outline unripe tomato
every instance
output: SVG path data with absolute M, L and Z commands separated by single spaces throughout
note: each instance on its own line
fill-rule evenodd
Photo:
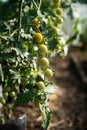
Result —
M 6 92 L 3 94 L 4 98 L 7 98 L 8 96 L 8 92 Z
M 43 41 L 43 37 L 41 33 L 37 32 L 36 34 L 35 32 L 34 38 L 37 43 L 41 43 Z
M 46 45 L 39 45 L 38 50 L 39 53 L 43 54 L 47 53 L 48 50 Z
M 56 11 L 57 14 L 61 16 L 63 13 L 62 9 L 60 8 L 59 7 Z
M 51 69 L 46 69 L 45 74 L 45 76 L 49 77 L 49 78 L 53 76 L 53 73 Z
M 1 97 L 3 98 L 0 98 L 0 102 L 3 106 L 6 102 L 5 98 Z
M 55 26 L 52 26 L 52 30 L 53 34 L 57 33 L 55 34 L 60 34 L 60 30 Z
M 10 96 L 15 97 L 16 95 L 15 91 L 12 91 L 10 94 Z
M 41 58 L 40 63 L 42 67 L 45 67 L 49 66 L 49 62 L 47 58 L 46 57 L 42 57 L 44 58 Z
M 38 88 L 41 90 L 43 90 L 45 86 L 43 82 L 41 81 L 40 80 L 37 84 Z
M 39 28 L 40 26 L 40 24 L 37 18 L 35 18 L 32 22 L 32 27 L 35 28 Z
M 57 20 L 58 24 L 62 24 L 63 23 L 63 19 L 59 16 L 57 16 Z
M 54 2 L 60 4 L 61 2 L 61 0 L 53 0 Z

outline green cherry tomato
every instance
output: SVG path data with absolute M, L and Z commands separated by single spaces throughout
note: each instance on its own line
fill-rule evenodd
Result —
M 56 13 L 60 16 L 64 15 L 63 14 L 63 12 L 61 8 L 58 8 L 56 11 Z
M 45 57 L 44 57 L 40 59 L 40 64 L 42 67 L 46 67 L 49 66 L 49 62 L 47 58 Z
M 48 49 L 46 45 L 39 45 L 38 47 L 38 51 L 40 54 L 44 54 L 47 53 Z
M 58 24 L 62 24 L 63 22 L 63 18 L 62 18 L 59 16 L 57 16 L 57 20 Z
M 45 86 L 43 82 L 41 81 L 40 80 L 37 84 L 38 88 L 41 90 L 43 90 Z
M 15 91 L 12 91 L 10 94 L 10 96 L 15 97 L 16 95 Z
M 53 73 L 51 69 L 46 69 L 45 74 L 45 76 L 49 77 L 49 78 L 53 76 Z
M 0 102 L 3 106 L 6 102 L 5 98 L 1 97 L 3 98 L 0 98 Z
M 54 2 L 60 4 L 61 2 L 61 0 L 53 0 Z
M 4 98 L 7 98 L 8 96 L 8 92 L 6 92 L 3 94 Z

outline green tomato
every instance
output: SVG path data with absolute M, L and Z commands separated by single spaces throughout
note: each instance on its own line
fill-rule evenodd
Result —
M 3 94 L 4 98 L 7 98 L 8 96 L 8 92 L 6 92 Z
M 63 18 L 62 18 L 59 16 L 57 16 L 57 22 L 58 24 L 62 24 L 63 22 Z
M 37 84 L 38 88 L 41 90 L 43 90 L 45 86 L 43 82 L 41 81 L 40 80 Z
M 53 0 L 54 3 L 53 8 L 59 8 L 57 7 L 61 4 L 61 0 Z
M 47 53 L 48 49 L 46 45 L 39 45 L 38 47 L 38 51 L 40 54 L 44 54 Z
M 49 78 L 53 76 L 53 73 L 51 69 L 46 69 L 45 74 L 45 76 L 49 77 Z
M 38 32 L 34 34 L 34 38 L 37 43 L 41 43 L 43 41 L 43 37 L 41 33 Z
M 61 2 L 61 0 L 53 0 L 54 2 L 60 4 Z
M 16 95 L 15 91 L 12 91 L 10 94 L 10 96 L 15 97 Z
M 64 15 L 63 14 L 63 12 L 61 8 L 58 8 L 56 11 L 56 13 L 60 16 Z
M 60 30 L 55 26 L 52 26 L 52 30 L 53 34 L 60 34 Z
M 0 98 L 0 102 L 3 106 L 6 102 L 5 98 L 1 97 L 3 98 Z
M 43 68 L 49 66 L 49 62 L 47 58 L 45 57 L 44 57 L 40 59 L 40 64 Z

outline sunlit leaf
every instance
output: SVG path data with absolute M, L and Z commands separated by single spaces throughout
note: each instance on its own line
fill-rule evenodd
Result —
M 49 125 L 52 117 L 52 112 L 50 111 L 48 107 L 42 104 L 40 104 L 40 109 L 42 114 L 43 124 L 44 130 L 48 130 Z

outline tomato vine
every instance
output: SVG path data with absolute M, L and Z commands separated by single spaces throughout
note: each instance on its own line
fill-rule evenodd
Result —
M 52 82 L 47 79 L 53 77 L 53 71 L 51 67 L 51 63 L 52 55 L 56 53 L 62 54 L 63 57 L 64 53 L 64 50 L 63 52 L 64 45 L 62 41 L 62 35 L 61 24 L 63 21 L 63 12 L 61 6 L 61 0 L 15 0 L 17 1 L 13 2 L 10 0 L 5 4 L 4 4 L 0 7 L 1 13 L 1 17 L 3 14 L 4 9 L 5 11 L 6 18 L 2 17 L 2 24 L 0 26 L 0 84 L 2 87 L 2 94 L 0 97 L 0 103 L 2 104 L 0 122 L 4 123 L 10 119 L 12 119 L 12 110 L 14 106 L 23 105 L 27 104 L 27 103 L 31 102 L 37 105 L 41 111 L 43 120 L 43 126 L 45 130 L 47 130 L 52 116 L 52 112 L 49 109 L 47 103 L 48 105 L 48 95 L 52 93 L 52 87 L 55 86 Z M 3 113 L 3 108 L 6 107 L 6 113 Z M 11 11 L 6 12 L 6 10 L 8 10 L 11 9 Z M 4 7 L 8 7 L 7 9 Z M 51 92 L 50 90 L 51 87 Z

